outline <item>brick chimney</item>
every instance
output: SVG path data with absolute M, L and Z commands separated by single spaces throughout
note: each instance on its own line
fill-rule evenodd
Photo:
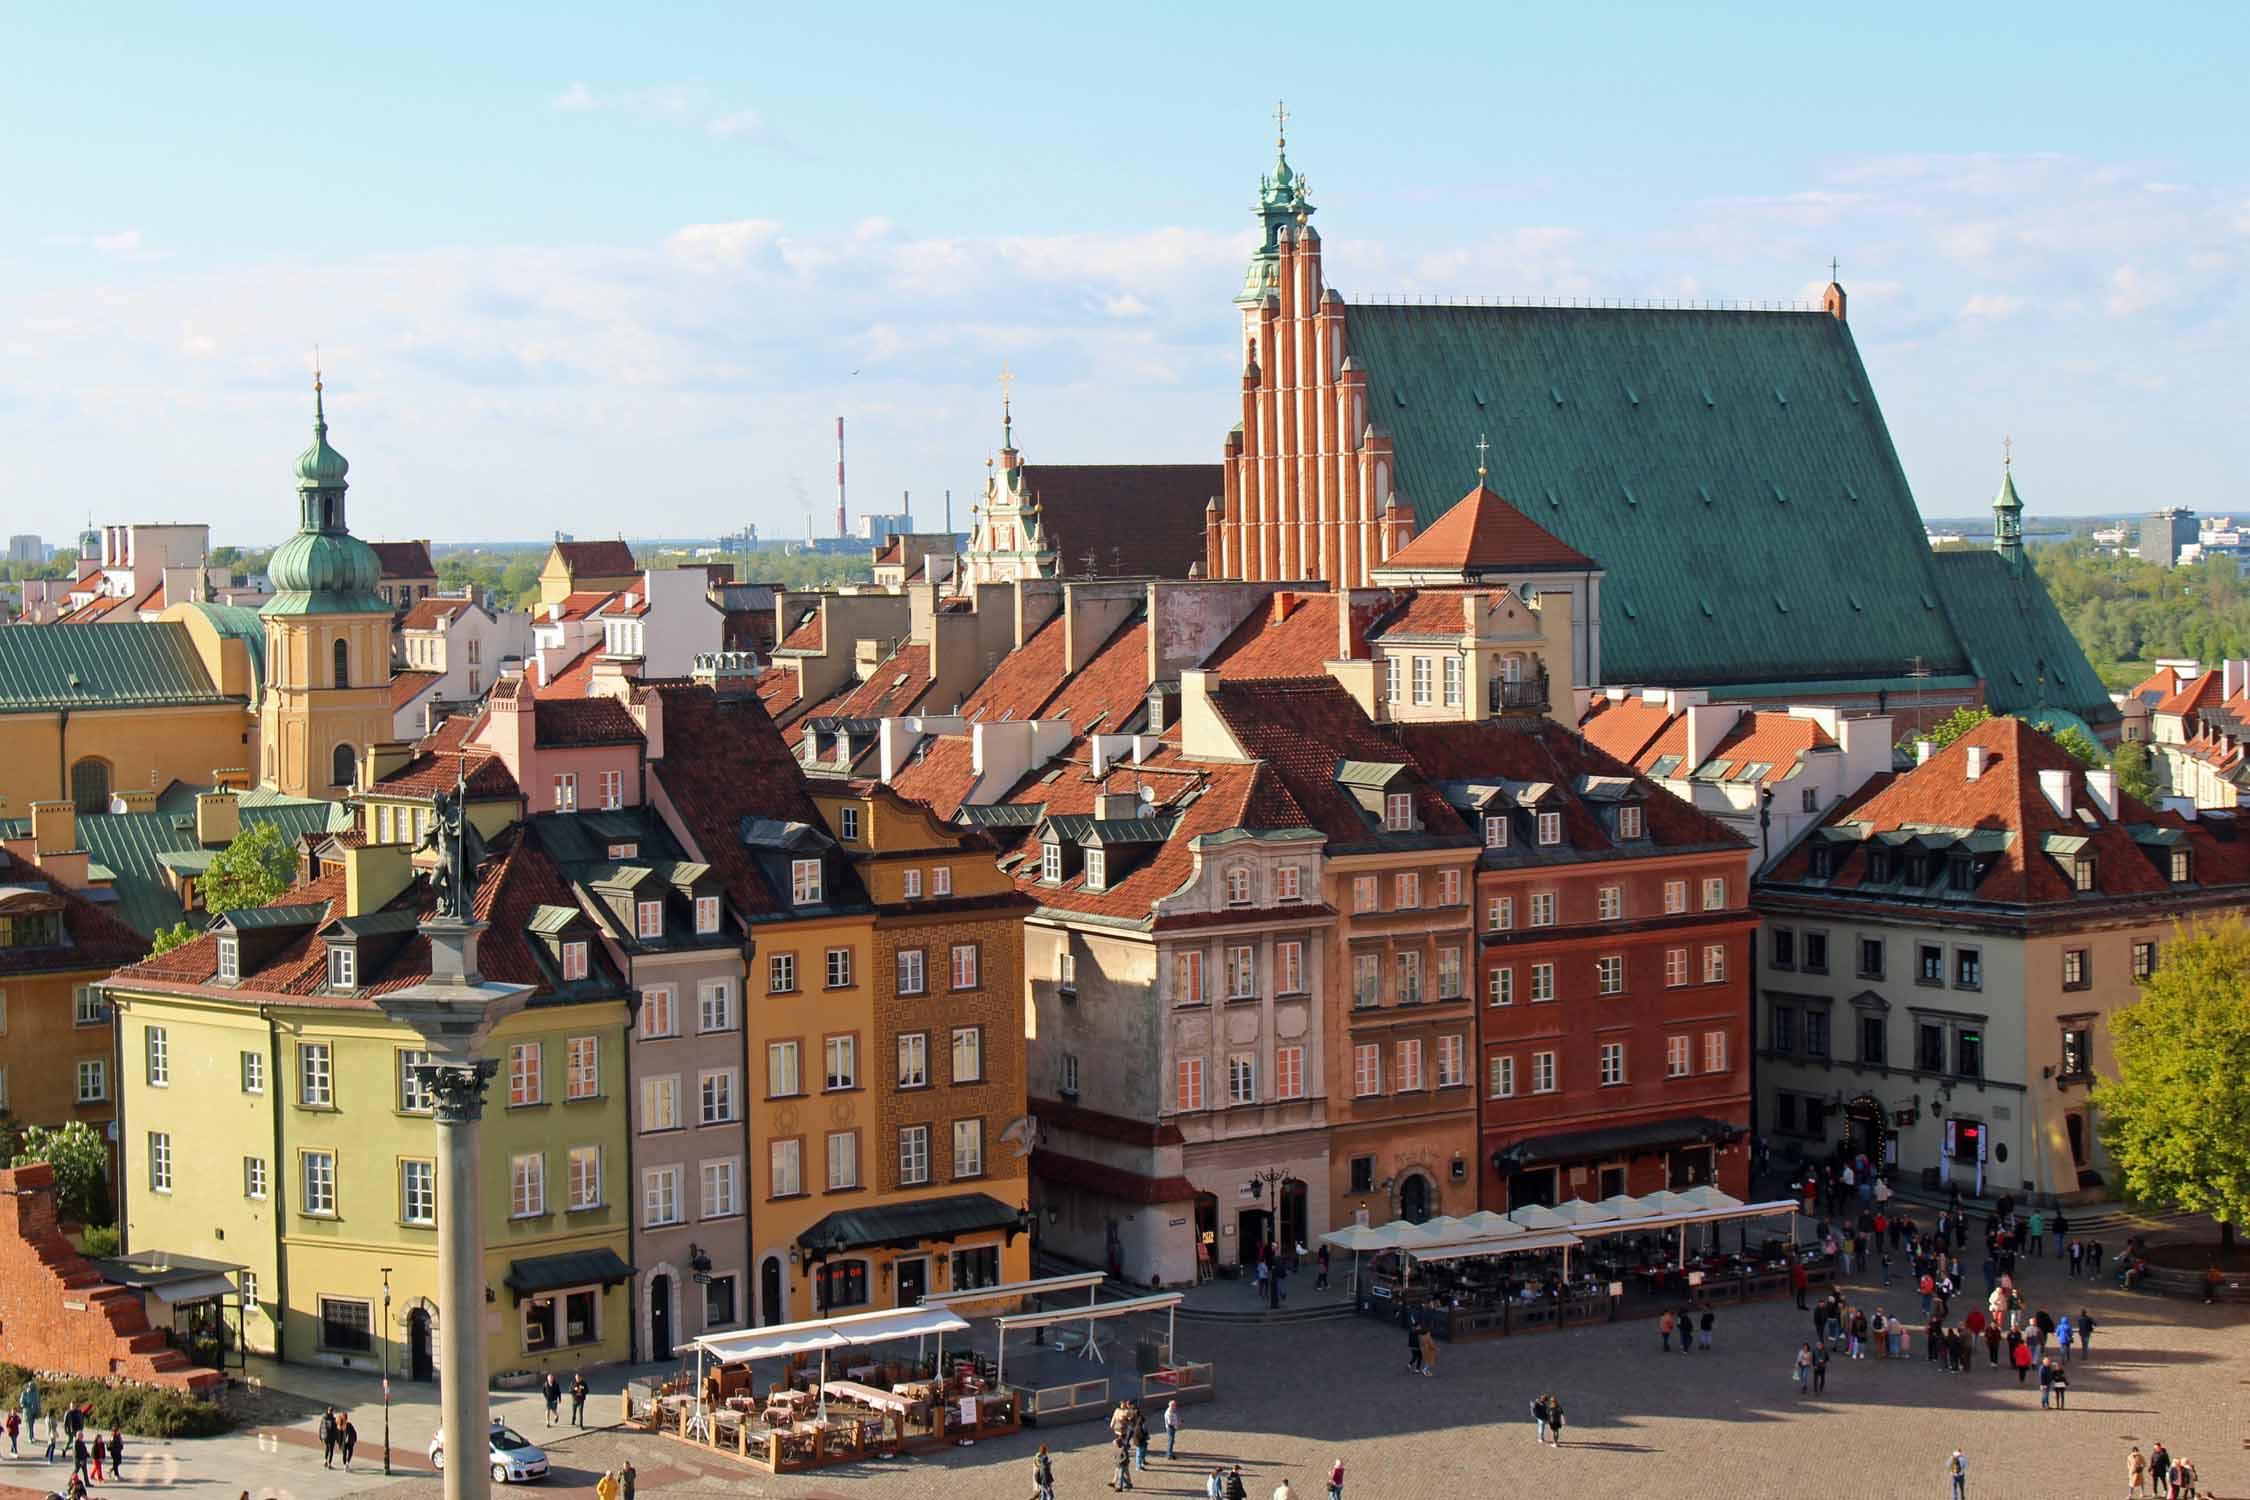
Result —
M 364 916 L 381 910 L 407 886 L 413 875 L 410 851 L 402 844 L 350 846 L 342 850 L 345 870 L 345 916 Z
M 222 848 L 231 842 L 240 831 L 239 802 L 232 791 L 214 791 L 197 794 L 195 801 L 195 819 L 197 844 L 204 849 Z
M 79 846 L 75 823 L 76 809 L 70 800 L 33 801 L 30 808 L 35 856 L 39 857 L 76 851 Z

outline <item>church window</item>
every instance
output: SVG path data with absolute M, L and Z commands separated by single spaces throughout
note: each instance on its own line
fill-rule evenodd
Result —
M 76 811 L 82 814 L 106 812 L 110 801 L 111 785 L 111 768 L 107 760 L 88 756 L 75 763 L 71 770 L 71 795 Z
M 333 646 L 333 685 L 338 688 L 350 687 L 349 653 L 347 640 L 338 637 Z
M 356 753 L 350 744 L 339 744 L 333 751 L 331 784 L 340 788 L 355 785 L 357 764 Z

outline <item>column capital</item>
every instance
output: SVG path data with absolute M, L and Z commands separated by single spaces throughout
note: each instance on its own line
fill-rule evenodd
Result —
M 482 1118 L 485 1093 L 490 1079 L 497 1074 L 499 1063 L 493 1059 L 479 1059 L 461 1064 L 426 1064 L 416 1069 L 433 1100 L 435 1119 L 442 1124 L 457 1124 L 474 1122 Z

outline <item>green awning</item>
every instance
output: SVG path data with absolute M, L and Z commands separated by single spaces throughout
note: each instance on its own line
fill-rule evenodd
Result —
M 965 1235 L 997 1230 L 1016 1231 L 1020 1226 L 1018 1211 L 983 1193 L 967 1193 L 941 1198 L 836 1211 L 822 1218 L 801 1235 L 797 1243 L 815 1254 L 831 1254 L 849 1250 L 912 1246 L 931 1240 L 949 1240 Z
M 608 1247 L 598 1249 L 567 1252 L 512 1261 L 504 1283 L 517 1300 L 540 1293 L 599 1283 L 604 1286 L 628 1280 L 634 1275 L 634 1268 Z

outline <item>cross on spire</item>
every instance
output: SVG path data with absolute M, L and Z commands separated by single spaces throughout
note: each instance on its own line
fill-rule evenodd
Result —
M 1012 383 L 1016 377 L 1004 361 L 1003 368 L 998 378 L 1003 394 L 1004 447 L 1012 449 Z
M 2004 469 L 2012 468 L 2012 436 L 2006 436 L 2003 441 L 2004 457 Z
M 1831 283 L 1837 282 L 1839 264 L 1836 258 L 1832 255 L 1831 262 Z
M 1486 457 L 1489 445 L 1484 434 L 1480 434 L 1480 438 L 1475 446 L 1478 452 L 1478 460 L 1477 475 L 1481 487 L 1487 475 Z
M 1286 121 L 1288 117 L 1285 101 L 1278 101 L 1274 114 L 1277 124 L 1277 147 L 1285 147 L 1286 141 Z

